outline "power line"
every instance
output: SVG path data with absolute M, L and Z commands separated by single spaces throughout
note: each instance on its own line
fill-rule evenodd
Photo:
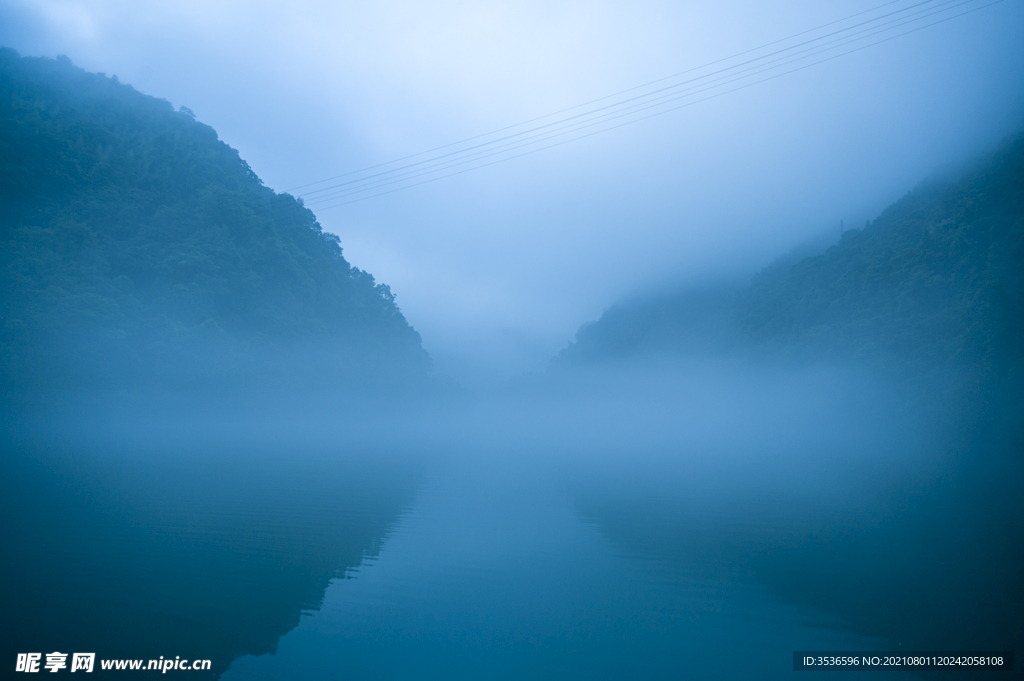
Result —
M 573 132 L 582 128 L 591 127 L 598 124 L 623 117 L 632 113 L 637 113 L 637 111 L 630 112 L 628 111 L 625 113 L 618 113 L 610 117 L 606 116 L 606 120 L 599 120 L 588 122 L 575 126 L 570 130 L 555 133 L 534 141 L 527 141 L 521 144 L 517 144 L 510 149 L 501 150 L 485 153 L 479 152 L 473 157 L 467 158 L 463 160 L 458 160 L 448 163 L 441 167 L 433 167 L 414 174 L 405 173 L 405 177 L 400 177 L 396 179 L 390 179 L 378 180 L 373 184 L 365 184 L 362 186 L 355 187 L 344 193 L 336 193 L 326 197 L 323 197 L 316 201 L 322 204 L 328 202 L 332 202 L 331 206 L 324 206 L 324 209 L 331 208 L 341 205 L 345 205 L 355 201 L 348 201 L 341 203 L 334 203 L 340 198 L 344 198 L 349 195 L 363 193 L 379 188 L 384 185 L 388 185 L 405 180 L 414 179 L 426 175 L 449 169 L 454 166 L 460 165 L 484 158 L 527 146 L 555 137 Z M 449 177 L 470 170 L 488 166 L 496 163 L 515 158 L 555 146 L 559 146 L 564 143 L 571 140 L 565 140 L 565 141 L 550 145 L 537 149 L 501 159 L 492 162 L 479 165 L 465 170 L 452 173 L 414 184 L 401 187 L 397 189 L 372 195 L 377 196 L 386 193 L 391 193 L 398 190 L 415 186 L 439 179 L 443 179 L 443 177 Z M 679 106 L 666 110 L 652 114 L 636 119 L 615 125 L 590 133 L 573 138 L 574 139 L 580 139 L 591 136 L 595 134 L 620 127 L 634 122 L 638 122 L 641 120 L 645 120 L 654 116 L 676 110 L 685 106 L 689 106 L 690 104 Z M 841 56 L 864 49 L 873 45 L 888 41 L 888 40 L 928 27 L 970 12 L 965 12 L 958 15 L 951 17 L 923 26 L 917 28 L 892 37 L 863 47 L 852 50 L 837 56 Z M 834 56 L 796 69 L 792 69 L 784 73 L 757 81 L 738 88 L 734 88 L 727 92 L 733 92 L 739 89 L 743 89 L 751 85 L 773 79 L 781 75 L 785 75 L 822 62 L 831 60 Z M 660 104 L 653 104 L 644 106 L 638 110 L 641 111 L 659 106 Z M 667 101 L 671 101 L 679 99 L 683 96 L 689 96 L 696 93 L 691 92 L 685 95 L 673 97 Z M 706 87 L 695 92 L 703 92 L 720 86 Z M 724 83 L 725 84 L 743 79 L 743 77 L 738 78 L 734 78 Z M 953 6 L 955 7 L 967 4 L 972 0 L 968 0 Z M 880 31 L 876 31 L 869 35 L 876 35 L 887 30 L 891 30 L 891 28 Z M 819 54 L 828 50 L 820 50 L 813 54 Z M 757 73 L 762 73 L 772 69 L 763 69 Z M 354 200 L 361 200 L 367 198 L 372 198 L 372 196 L 359 198 Z M 705 101 L 714 97 L 708 97 L 698 101 Z M 847 41 L 842 44 L 848 44 L 855 41 Z M 940 12 L 932 12 L 929 17 Z M 910 22 L 904 21 L 901 25 L 905 25 Z M 786 62 L 791 63 L 800 59 L 797 59 Z M 981 7 L 971 11 L 976 11 L 985 7 Z M 998 2 L 990 3 L 991 4 L 998 4 Z M 665 105 L 666 102 L 660 103 Z
M 897 4 L 900 0 L 892 1 L 748 50 L 543 116 L 428 150 L 295 188 L 311 187 L 375 170 L 377 172 L 307 192 L 300 197 L 319 210 L 325 210 L 392 193 L 524 156 L 662 115 L 854 53 L 1003 2 L 997 0 L 837 54 L 675 106 L 670 104 L 778 70 L 958 9 L 976 0 L 923 0 L 783 48 L 646 92 L 487 141 L 480 140 L 631 93 L 792 40 Z M 477 143 L 386 170 L 379 169 L 476 141 Z M 544 143 L 570 135 L 574 136 L 549 144 Z M 401 185 L 384 191 L 376 191 L 396 184 Z M 472 167 L 446 172 L 468 164 Z M 497 155 L 499 159 L 479 163 Z M 597 130 L 577 134 L 597 126 Z
M 715 85 L 701 84 L 699 89 L 694 85 L 681 93 L 663 93 L 667 88 L 649 94 L 663 94 L 651 101 L 638 101 L 619 111 L 610 111 L 545 132 L 513 141 L 505 141 L 517 136 L 510 136 L 494 141 L 494 147 L 472 151 L 484 147 L 489 147 L 491 143 L 436 157 L 423 162 L 362 178 L 321 190 L 330 193 L 312 197 L 310 204 L 323 203 L 405 180 L 415 178 L 521 148 L 649 109 L 770 71 L 789 64 L 830 51 L 916 21 L 919 17 L 879 30 L 873 30 L 866 35 L 837 39 L 818 47 L 802 51 L 812 54 L 792 58 L 792 54 L 772 61 L 781 63 L 770 66 L 761 65 L 749 67 L 737 73 L 752 72 L 745 75 L 722 75 L 708 82 L 722 81 Z M 526 132 L 534 132 L 580 117 L 572 117 L 555 123 L 538 127 Z M 639 97 L 619 102 L 615 107 L 644 98 Z M 947 8 L 927 14 L 925 18 L 952 9 Z M 962 0 L 952 8 L 967 4 L 974 0 Z M 614 107 L 603 107 L 588 113 L 595 113 Z M 953 4 L 956 0 L 947 0 L 943 5 Z M 698 82 L 702 77 L 685 83 Z M 473 150 L 460 158 L 459 154 Z M 714 73 L 728 73 L 727 69 Z
M 326 210 L 389 194 L 465 173 L 566 144 L 570 142 L 592 136 L 697 104 L 798 71 L 860 51 L 923 29 L 1000 3 L 1005 0 L 996 0 L 988 4 L 911 30 L 853 50 L 810 64 L 726 91 L 714 94 L 708 97 L 629 121 L 573 138 L 480 165 L 425 180 L 419 182 L 370 195 L 318 208 L 318 210 Z
M 676 89 L 688 84 L 693 83 L 746 66 L 824 39 L 908 10 L 934 2 L 934 0 L 925 0 L 914 5 L 829 34 L 795 45 L 725 68 L 719 69 L 710 73 L 639 95 L 549 123 L 526 130 L 485 142 L 389 170 L 383 171 L 328 187 L 315 190 L 303 194 L 303 198 L 311 201 L 318 201 L 321 197 L 316 195 L 351 185 L 364 183 L 375 178 L 390 175 L 449 157 L 462 155 L 477 149 L 487 147 L 570 121 L 588 117 L 600 112 L 616 108 L 628 103 L 649 98 L 661 93 Z M 644 86 L 639 86 L 623 92 L 634 91 Z M 949 4 L 956 0 L 948 0 L 939 6 Z M 662 82 L 672 77 L 668 77 L 654 82 Z M 556 114 L 552 114 L 542 118 L 548 118 Z
M 468 142 L 542 120 L 652 85 L 742 56 L 830 26 L 897 3 L 904 0 L 890 0 L 890 1 L 874 7 L 768 43 L 673 74 L 563 109 L 511 125 L 420 152 L 309 183 L 284 190 L 290 192 L 355 174 L 375 169 Z

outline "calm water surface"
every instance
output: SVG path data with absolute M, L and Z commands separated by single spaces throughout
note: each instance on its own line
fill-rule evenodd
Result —
M 385 539 L 380 555 L 330 584 L 321 609 L 305 613 L 298 627 L 282 638 L 275 654 L 239 657 L 224 676 L 226 680 L 258 679 L 567 678 L 790 678 L 793 649 L 878 649 L 880 641 L 852 634 L 836 618 L 823 611 L 789 605 L 765 586 L 737 580 L 731 570 L 689 565 L 626 551 L 608 540 L 594 523 L 585 521 L 563 486 L 551 477 L 517 469 L 512 463 L 483 465 L 462 462 L 447 464 L 427 477 L 412 506 Z
M 577 428 L 556 442 L 553 429 L 529 429 L 507 409 L 494 424 L 475 418 L 401 440 L 372 433 L 359 444 L 341 430 L 320 438 L 259 434 L 256 428 L 210 435 L 145 426 L 129 436 L 7 437 L 3 444 L 2 512 L 3 656 L 11 665 L 19 652 L 95 652 L 100 659 L 210 658 L 212 670 L 187 674 L 194 679 L 680 679 L 791 678 L 793 650 L 1008 649 L 1020 638 L 1022 603 L 1018 469 L 978 456 L 948 457 L 916 432 L 832 427 L 820 413 L 803 407 L 782 419 L 766 397 L 761 423 L 731 418 L 727 408 L 753 412 L 735 399 L 709 406 L 706 393 L 683 409 L 583 411 Z M 635 433 L 658 432 L 642 420 L 654 414 L 686 436 L 631 445 L 596 428 L 617 416 Z M 825 414 L 844 413 L 823 401 Z

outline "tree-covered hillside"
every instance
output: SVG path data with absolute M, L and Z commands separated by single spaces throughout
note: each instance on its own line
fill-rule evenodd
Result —
M 767 365 L 785 375 L 824 374 L 828 391 L 843 399 L 834 419 L 801 405 L 801 420 L 773 422 L 780 411 L 751 409 L 741 393 L 729 393 L 737 406 L 715 427 L 738 431 L 747 454 L 722 477 L 742 479 L 744 468 L 759 476 L 786 465 L 805 433 L 827 428 L 828 437 L 812 445 L 799 467 L 826 466 L 836 483 L 823 476 L 814 496 L 836 503 L 788 546 L 773 529 L 751 540 L 749 571 L 796 602 L 832 611 L 854 631 L 877 638 L 894 649 L 1018 647 L 1022 638 L 1024 497 L 1024 195 L 1024 135 L 1011 139 L 958 178 L 923 182 L 863 228 L 846 232 L 836 244 L 815 253 L 786 254 L 741 286 L 677 291 L 612 307 L 599 320 L 580 329 L 576 341 L 553 362 L 561 370 L 624 363 L 630 370 L 655 357 L 652 367 L 680 384 L 691 381 L 714 402 L 715 387 L 691 369 L 711 355 L 740 370 Z M 694 549 L 710 514 L 696 512 L 674 492 L 653 494 L 643 489 L 648 510 L 625 518 L 619 505 L 610 513 L 591 501 L 595 519 L 634 551 L 695 552 L 723 556 L 722 532 L 708 529 L 708 549 Z M 678 445 L 681 476 L 697 477 L 704 460 L 731 459 L 712 438 L 704 438 L 689 411 L 705 414 L 696 404 L 684 403 L 666 408 L 692 442 Z M 889 418 L 900 426 L 885 433 L 874 447 L 853 444 L 852 432 L 871 431 Z M 780 498 L 799 495 L 789 477 L 803 477 L 803 471 L 771 480 Z M 780 402 L 831 398 L 827 393 L 780 393 Z M 736 508 L 758 503 L 756 495 L 737 485 Z M 875 388 L 866 391 L 850 378 L 862 370 Z M 750 370 L 748 386 L 755 395 L 764 373 Z M 864 502 L 847 501 L 852 489 L 872 490 Z M 657 397 L 661 382 L 642 388 Z M 613 379 L 612 390 L 632 387 Z M 844 462 L 846 446 L 856 463 Z M 682 355 L 699 361 L 671 362 Z M 856 512 L 839 511 L 846 502 Z
M 3 374 L 9 385 L 151 379 L 156 373 L 173 377 L 227 373 L 246 375 L 267 371 L 270 356 L 293 358 L 281 372 L 308 370 L 320 377 L 385 370 L 421 375 L 430 364 L 417 335 L 402 316 L 388 288 L 345 261 L 337 237 L 323 232 L 313 213 L 291 196 L 267 189 L 240 156 L 183 107 L 176 112 L 169 102 L 141 94 L 113 77 L 85 72 L 66 59 L 23 58 L 4 48 L 0 54 L 0 298 Z
M 739 352 L 790 359 L 823 359 L 882 363 L 909 376 L 943 380 L 955 375 L 973 380 L 1020 383 L 1024 369 L 1024 136 L 1006 141 L 994 154 L 955 181 L 928 181 L 906 195 L 861 230 L 848 230 L 839 243 L 818 254 L 799 259 L 781 258 L 737 291 L 683 291 L 644 301 L 614 306 L 597 322 L 584 326 L 556 362 L 563 365 L 634 357 L 647 353 Z

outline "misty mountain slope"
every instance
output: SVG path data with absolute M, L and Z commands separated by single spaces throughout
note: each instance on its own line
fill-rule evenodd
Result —
M 737 292 L 734 287 L 719 286 L 688 290 L 614 305 L 606 311 L 598 321 L 583 325 L 576 334 L 576 341 L 560 354 L 558 363 L 583 363 L 631 356 L 639 352 L 657 353 L 717 354 L 735 348 L 738 329 L 733 308 Z
M 821 347 L 841 356 L 888 356 L 924 366 L 956 365 L 974 367 L 983 371 L 1020 369 L 1024 305 L 1024 137 L 1007 143 L 982 165 L 955 182 L 923 184 L 890 207 L 862 230 L 848 231 L 839 245 L 790 267 L 782 277 L 766 271 L 754 279 L 742 297 L 740 306 L 742 327 L 754 340 L 810 348 Z
M 112 78 L 79 70 L 66 59 L 21 58 L 13 50 L 0 49 L 0 207 L 3 371 L 9 380 L 38 383 L 43 380 L 102 379 L 114 375 L 148 376 L 159 369 L 167 374 L 265 371 L 268 351 L 293 359 L 281 372 L 300 371 L 298 354 L 310 363 L 311 374 L 372 367 L 422 374 L 430 364 L 417 333 L 407 324 L 388 288 L 345 261 L 337 237 L 323 232 L 313 213 L 292 197 L 267 189 L 238 154 L 184 108 L 177 112 L 165 101 L 144 95 Z
M 601 359 L 624 359 L 648 353 L 692 353 L 709 349 L 752 351 L 759 355 L 894 363 L 910 374 L 937 376 L 951 370 L 986 377 L 1020 377 L 1024 355 L 1024 192 L 1024 136 L 1006 141 L 994 155 L 955 181 L 923 183 L 860 230 L 848 230 L 838 244 L 795 263 L 784 257 L 755 276 L 746 286 L 727 297 L 722 291 L 685 291 L 642 302 L 614 306 L 598 321 L 580 328 L 576 341 L 555 360 L 558 365 L 582 364 Z

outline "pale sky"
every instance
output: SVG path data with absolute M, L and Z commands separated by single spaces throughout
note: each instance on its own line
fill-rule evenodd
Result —
M 0 43 L 32 57 L 65 54 L 84 69 L 112 74 L 143 92 L 190 108 L 244 157 L 268 186 L 280 191 L 511 125 L 679 72 L 859 13 L 864 20 L 890 12 L 938 12 L 909 28 L 971 10 L 976 11 L 857 52 L 637 123 L 461 175 L 334 209 L 314 208 L 324 229 L 340 235 L 347 259 L 389 285 L 441 371 L 469 383 L 538 370 L 572 338 L 578 326 L 623 297 L 677 283 L 748 275 L 794 244 L 838 225 L 859 226 L 936 170 L 966 161 L 1024 127 L 1024 2 L 898 0 L 762 3 L 620 2 L 251 2 L 84 0 L 8 0 L 0 4 Z

